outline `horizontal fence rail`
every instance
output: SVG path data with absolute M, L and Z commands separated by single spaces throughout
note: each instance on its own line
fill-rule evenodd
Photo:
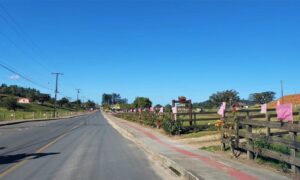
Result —
M 278 116 L 272 112 L 268 112 L 267 114 L 251 114 L 248 112 L 246 112 L 246 116 L 238 114 L 233 118 L 225 118 L 225 123 L 222 129 L 221 133 L 221 148 L 225 150 L 225 146 L 229 146 L 233 149 L 242 150 L 247 152 L 248 159 L 253 159 L 259 156 L 265 157 L 273 159 L 289 164 L 291 168 L 291 171 L 297 173 L 298 176 L 300 172 L 300 155 L 298 152 L 300 149 L 300 141 L 297 140 L 297 136 L 300 132 L 300 128 L 299 119 L 300 115 L 298 111 L 293 113 L 294 117 L 298 116 L 294 122 L 283 122 L 276 119 L 271 121 L 272 118 L 276 118 Z

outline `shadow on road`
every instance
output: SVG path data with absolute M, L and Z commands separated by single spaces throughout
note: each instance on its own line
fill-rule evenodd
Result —
M 8 155 L 0 156 L 0 165 L 5 164 L 9 164 L 18 162 L 28 157 L 33 157 L 30 159 L 36 159 L 47 156 L 52 155 L 56 155 L 61 153 L 33 153 L 29 154 L 23 153 L 24 154 Z

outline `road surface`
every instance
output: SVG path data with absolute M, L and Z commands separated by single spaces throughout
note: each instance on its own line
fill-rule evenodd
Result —
M 155 169 L 146 156 L 135 144 L 124 138 L 113 129 L 103 117 L 100 112 L 91 114 L 66 120 L 48 121 L 42 122 L 33 122 L 0 127 L 0 179 L 15 180 L 36 180 L 47 180 L 52 179 L 67 180 L 82 179 L 87 180 L 91 179 L 116 180 L 120 179 L 124 180 L 153 179 L 161 179 L 161 175 L 157 174 Z

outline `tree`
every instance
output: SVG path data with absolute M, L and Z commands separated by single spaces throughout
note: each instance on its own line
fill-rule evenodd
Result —
M 208 100 L 206 101 L 197 103 L 193 103 L 193 108 L 197 108 L 210 109 L 214 107 L 212 106 L 214 106 L 210 100 Z
M 259 104 L 263 104 L 268 103 L 274 100 L 275 98 L 276 93 L 271 91 L 265 91 L 267 92 L 255 93 L 251 94 L 250 93 L 249 100 Z
M 102 96 L 102 105 L 111 105 L 112 103 L 112 96 L 109 94 L 104 93 Z
M 91 109 L 91 108 L 95 109 L 96 105 L 97 104 L 93 101 L 89 100 L 84 104 L 86 104 L 86 108 Z
M 156 107 L 154 108 L 158 109 L 162 107 L 162 105 L 158 104 L 154 106 Z
M 104 93 L 102 96 L 102 105 L 108 105 L 123 104 L 128 104 L 128 100 L 125 98 L 121 98 L 121 95 L 116 93 L 108 94 Z
M 0 89 L 0 94 L 4 94 L 19 97 L 25 97 L 29 99 L 33 102 L 34 101 L 39 100 L 40 95 L 44 95 L 40 93 L 41 92 L 37 90 L 32 88 L 26 88 L 14 85 L 7 86 L 6 84 L 1 84 Z
M 71 103 L 73 107 L 76 107 L 74 108 L 79 109 L 80 108 L 82 103 L 81 100 L 78 100 L 74 101 Z
M 231 106 L 234 103 L 239 101 L 240 99 L 241 98 L 237 95 L 240 94 L 236 91 L 234 90 L 225 90 L 227 91 L 223 91 L 212 94 L 209 98 L 210 103 L 214 106 L 217 107 L 221 105 L 223 103 L 221 102 L 226 102 L 227 104 Z
M 69 103 L 69 99 L 65 97 L 64 97 L 58 101 L 57 102 L 60 107 L 61 107 L 68 104 Z
M 143 97 L 136 97 L 133 103 L 133 106 L 136 108 L 150 108 L 152 105 L 152 103 L 149 98 Z
M 44 104 L 44 102 L 49 101 L 51 98 L 52 97 L 48 94 L 40 94 L 37 96 L 37 100 L 42 104 Z
M 9 110 L 16 110 L 18 106 L 17 102 L 17 98 L 11 97 L 6 97 L 4 98 L 3 99 L 3 106 Z
M 164 109 L 165 112 L 171 112 L 172 110 L 172 106 L 169 104 L 167 104 Z

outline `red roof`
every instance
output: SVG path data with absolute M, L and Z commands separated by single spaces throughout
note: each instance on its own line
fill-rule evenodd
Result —
M 280 98 L 268 104 L 268 108 L 275 108 L 277 104 L 277 103 L 279 100 L 281 104 L 286 103 L 292 103 L 294 105 L 299 105 L 300 103 L 300 94 L 293 94 L 291 95 L 287 95 L 282 97 L 284 98 Z

